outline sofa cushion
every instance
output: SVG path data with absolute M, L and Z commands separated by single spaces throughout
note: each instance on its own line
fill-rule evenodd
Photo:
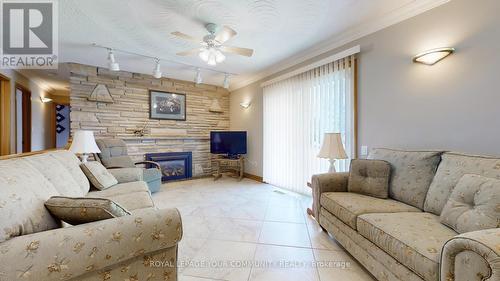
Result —
M 439 217 L 433 214 L 420 212 L 407 212 L 405 213 L 391 213 L 369 214 L 362 215 L 358 217 L 358 232 L 363 236 L 375 244 L 387 253 L 412 270 L 425 280 L 430 281 L 438 280 L 439 272 L 439 262 L 441 250 L 446 241 L 457 235 L 455 231 L 440 223 Z
M 330 212 L 352 228 L 357 229 L 356 221 L 358 216 L 363 214 L 374 213 L 410 212 L 422 212 L 418 208 L 390 199 L 380 199 L 365 195 L 355 193 L 343 192 L 328 192 L 321 195 L 321 206 Z
M 45 202 L 45 205 L 52 215 L 72 225 L 76 225 L 86 223 L 123 216 L 131 214 L 126 209 L 111 200 L 103 198 L 84 198 L 72 197 L 54 196 Z
M 467 174 L 462 177 L 456 185 L 441 214 L 441 222 L 452 228 L 459 233 L 469 232 L 473 231 L 500 227 L 500 180 L 488 178 L 477 175 Z
M 87 194 L 90 189 L 90 185 L 89 181 L 85 175 L 82 171 L 80 167 L 81 162 L 75 155 L 75 154 L 69 151 L 65 150 L 60 150 L 56 151 L 47 153 L 58 160 L 66 169 L 66 171 L 70 173 L 79 185 L 81 189 L 83 194 Z
M 356 159 L 351 161 L 349 178 L 348 183 L 348 191 L 367 195 L 384 199 L 388 198 L 388 194 L 390 174 L 390 165 L 388 162 L 381 160 L 374 160 Z
M 60 227 L 60 222 L 51 216 L 47 209 L 44 207 L 44 203 L 49 197 L 58 195 L 56 188 L 47 180 L 45 176 L 23 159 L 0 160 L 0 242 L 4 241 L 17 236 L 39 232 Z
M 49 181 L 56 189 L 60 195 L 73 197 L 84 196 L 85 194 L 80 185 L 62 163 L 50 154 L 48 153 L 36 155 L 22 158 L 35 168 L 46 177 Z
M 149 192 L 149 190 L 147 186 L 144 181 L 136 181 L 134 182 L 120 183 L 109 188 L 101 191 L 92 191 L 87 194 L 90 195 L 96 195 L 92 197 L 97 197 L 101 196 L 104 197 L 120 195 L 133 193 L 136 192 Z
M 88 162 L 81 164 L 81 168 L 92 184 L 96 188 L 100 190 L 106 189 L 117 184 L 118 182 L 116 178 L 100 163 L 96 161 L 91 161 L 93 162 Z
M 116 156 L 118 157 L 104 158 L 101 157 L 101 161 L 102 163 L 105 167 L 124 168 L 132 168 L 136 167 L 131 157 L 129 156 Z
M 109 169 L 108 171 L 117 179 L 118 183 L 125 183 L 129 182 L 142 181 L 143 179 L 143 170 L 145 169 L 134 167 L 136 168 L 125 168 Z
M 476 174 L 491 178 L 495 178 L 500 179 L 500 159 L 480 156 L 476 156 L 453 153 L 446 153 L 442 155 L 442 160 L 430 187 L 425 201 L 424 210 L 440 216 L 442 210 L 448 199 L 453 189 L 464 174 Z
M 106 190 L 100 191 L 89 192 L 86 197 L 91 198 L 106 198 L 112 200 L 122 206 L 129 211 L 138 210 L 136 209 L 152 208 L 154 207 L 154 203 L 151 197 L 148 187 L 146 183 L 142 181 L 136 181 L 138 182 L 133 182 L 118 184 Z
M 423 208 L 426 195 L 440 161 L 440 156 L 443 152 L 431 151 L 404 151 L 388 149 L 374 149 L 369 154 L 368 159 L 385 160 L 391 164 L 391 178 L 389 188 L 389 197 L 421 209 Z

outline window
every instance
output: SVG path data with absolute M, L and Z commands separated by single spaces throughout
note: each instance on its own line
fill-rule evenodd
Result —
M 300 193 L 310 193 L 306 185 L 314 173 L 328 172 L 329 161 L 317 158 L 325 132 L 340 132 L 342 137 L 346 152 L 350 159 L 355 156 L 355 62 L 354 55 L 326 64 L 279 82 L 264 86 L 264 181 L 274 185 Z M 335 162 L 337 171 L 346 171 L 351 160 L 347 159 Z

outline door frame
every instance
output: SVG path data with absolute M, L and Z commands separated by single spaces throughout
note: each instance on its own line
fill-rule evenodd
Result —
M 16 153 L 24 153 L 31 152 L 31 141 L 32 121 L 31 110 L 32 112 L 31 95 L 31 91 L 27 88 L 19 84 L 17 82 L 15 86 L 16 90 L 16 106 L 17 104 L 17 90 L 20 90 L 22 93 L 22 116 L 23 114 L 22 123 L 22 137 L 23 135 L 22 151 Z M 16 121 L 16 145 L 17 143 L 17 130 L 18 130 Z M 16 107 L 16 119 L 17 117 L 17 105 Z
M 11 138 L 11 89 L 10 84 L 11 82 L 9 78 L 1 74 L 0 75 L 0 136 L 0 155 L 6 155 L 10 154 Z

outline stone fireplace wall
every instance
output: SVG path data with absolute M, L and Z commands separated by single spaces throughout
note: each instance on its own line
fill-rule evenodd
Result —
M 84 129 L 94 131 L 96 138 L 108 137 L 124 139 L 128 146 L 129 154 L 137 160 L 143 160 L 146 153 L 163 152 L 182 152 L 191 151 L 193 155 L 193 176 L 202 176 L 211 174 L 211 167 L 209 141 L 209 132 L 213 130 L 229 130 L 229 93 L 226 89 L 217 86 L 202 84 L 197 85 L 192 82 L 164 78 L 156 79 L 149 75 L 126 72 L 111 72 L 107 69 L 78 64 L 69 64 L 70 72 L 70 80 L 71 130 Z M 149 119 L 149 90 L 154 90 L 186 94 L 186 121 L 159 120 Z M 107 86 L 114 101 L 113 103 L 104 103 L 87 100 L 98 83 Z M 221 113 L 208 112 L 213 99 L 217 99 L 222 109 Z M 138 137 L 134 135 L 134 131 L 142 128 L 148 122 L 144 137 Z

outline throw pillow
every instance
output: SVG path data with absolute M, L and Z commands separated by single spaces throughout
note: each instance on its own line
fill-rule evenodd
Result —
M 432 181 L 438 165 L 440 161 L 441 152 L 437 151 L 405 151 L 389 149 L 373 149 L 369 154 L 368 159 L 384 160 L 390 163 L 391 167 L 391 177 L 389 187 L 389 197 L 418 208 L 423 209 L 425 199 L 430 185 Z
M 452 228 L 459 233 L 463 233 L 473 231 L 500 227 L 500 180 L 471 174 L 466 174 L 459 180 L 442 211 L 440 218 L 442 223 Z
M 348 184 L 348 191 L 351 192 L 363 194 L 383 199 L 388 198 L 389 183 L 390 175 L 390 165 L 388 162 L 380 160 L 363 160 L 360 159 L 356 160 L 352 160 L 350 166 L 350 170 Z
M 96 189 L 102 190 L 110 187 L 117 184 L 118 182 L 116 178 L 100 163 L 96 161 L 88 162 L 81 164 L 82 170 L 93 185 Z
M 63 221 L 72 225 L 87 223 L 112 218 L 128 215 L 131 213 L 129 212 L 118 204 L 111 200 L 103 198 L 77 198 L 58 196 L 54 196 L 45 202 L 45 206 L 53 216 Z

